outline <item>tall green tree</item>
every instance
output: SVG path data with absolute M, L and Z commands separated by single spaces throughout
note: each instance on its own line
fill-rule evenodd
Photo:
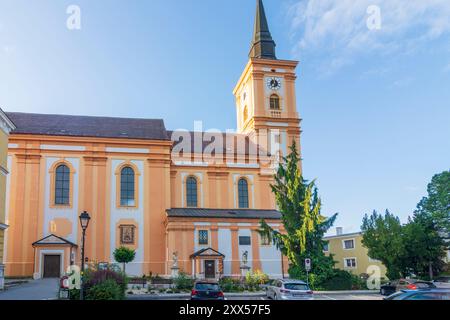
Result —
M 387 267 L 387 278 L 392 279 L 414 275 L 416 276 L 433 278 L 433 275 L 438 273 L 443 269 L 446 244 L 444 240 L 440 235 L 439 229 L 430 215 L 426 214 L 416 214 L 411 218 L 408 219 L 408 223 L 404 225 L 401 224 L 399 218 L 387 211 L 384 216 L 375 212 L 370 216 L 366 215 L 363 220 L 363 224 L 361 228 L 363 232 L 363 238 L 362 243 L 368 250 L 368 255 L 372 258 L 380 260 Z
M 284 164 L 280 165 L 275 176 L 275 182 L 271 187 L 276 199 L 278 208 L 282 215 L 282 220 L 286 234 L 274 230 L 262 219 L 260 233 L 270 239 L 288 259 L 290 264 L 289 273 L 291 277 L 305 277 L 306 273 L 304 265 L 304 259 L 308 258 L 312 260 L 312 266 L 311 275 L 317 284 L 333 275 L 334 262 L 332 256 L 325 256 L 323 251 L 324 245 L 323 236 L 336 220 L 337 214 L 327 218 L 321 215 L 321 201 L 314 181 L 309 182 L 302 177 L 299 166 L 300 160 L 295 141 L 290 148 L 290 154 L 284 160 Z
M 402 238 L 404 248 L 403 253 L 400 257 L 403 265 L 403 269 L 422 278 L 428 277 L 429 279 L 433 279 L 434 274 L 439 274 L 445 265 L 443 259 L 446 254 L 446 243 L 440 234 L 439 229 L 432 217 L 427 214 L 415 214 L 413 218 L 410 218 L 407 224 L 403 227 Z
M 428 195 L 419 202 L 415 211 L 415 215 L 426 215 L 432 218 L 435 224 L 440 230 L 444 238 L 448 238 L 450 233 L 450 171 L 446 171 L 435 175 L 427 187 Z
M 402 239 L 402 226 L 398 217 L 397 217 L 386 210 L 385 215 L 379 214 L 375 211 L 369 217 L 366 213 L 361 228 L 363 235 L 362 244 L 367 248 L 369 257 L 379 260 L 386 266 L 387 272 L 386 274 L 389 279 L 398 279 L 407 272 L 401 258 L 404 252 L 404 243 Z

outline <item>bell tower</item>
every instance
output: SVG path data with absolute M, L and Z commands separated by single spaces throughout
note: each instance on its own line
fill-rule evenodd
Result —
M 275 49 L 276 45 L 270 32 L 262 0 L 257 0 L 256 14 L 253 37 L 248 62 L 233 92 L 236 101 L 237 123 L 238 133 L 246 134 L 255 142 L 266 148 L 273 155 L 277 152 L 281 152 L 280 156 L 286 156 L 294 138 L 300 152 L 300 120 L 296 105 L 295 85 L 297 61 L 281 60 L 277 59 Z

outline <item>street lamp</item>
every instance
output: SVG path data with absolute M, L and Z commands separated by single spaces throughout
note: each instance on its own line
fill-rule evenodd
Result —
M 79 217 L 80 223 L 82 230 L 82 236 L 81 257 L 81 279 L 80 296 L 80 300 L 84 300 L 83 291 L 83 277 L 84 273 L 85 247 L 85 238 L 86 230 L 89 224 L 91 218 L 88 213 L 85 210 Z

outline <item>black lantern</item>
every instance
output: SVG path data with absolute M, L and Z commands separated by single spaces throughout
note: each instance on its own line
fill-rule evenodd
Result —
M 83 283 L 84 270 L 85 262 L 85 242 L 86 230 L 89 224 L 91 218 L 88 213 L 85 211 L 79 215 L 80 224 L 82 229 L 82 235 L 81 256 L 81 281 L 80 296 L 80 300 L 84 300 Z
M 80 222 L 82 230 L 84 231 L 86 230 L 89 224 L 90 219 L 91 219 L 89 215 L 85 210 L 79 217 Z

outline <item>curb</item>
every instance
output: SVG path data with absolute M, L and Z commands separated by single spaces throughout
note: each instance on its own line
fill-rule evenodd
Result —
M 133 295 L 127 294 L 126 297 L 129 298 L 137 297 L 142 298 L 152 297 L 155 298 L 186 298 L 190 297 L 190 294 L 185 294 L 146 294 L 138 295 L 140 294 Z M 264 292 L 259 292 L 255 293 L 225 293 L 224 296 L 227 297 L 262 297 L 266 295 L 266 293 Z
M 379 291 L 377 290 L 346 290 L 342 291 L 313 291 L 314 294 L 379 294 Z
M 13 281 L 7 282 L 4 284 L 4 290 L 8 290 L 7 289 L 22 285 L 27 283 L 30 281 L 25 280 L 21 281 L 21 280 L 17 281 Z

